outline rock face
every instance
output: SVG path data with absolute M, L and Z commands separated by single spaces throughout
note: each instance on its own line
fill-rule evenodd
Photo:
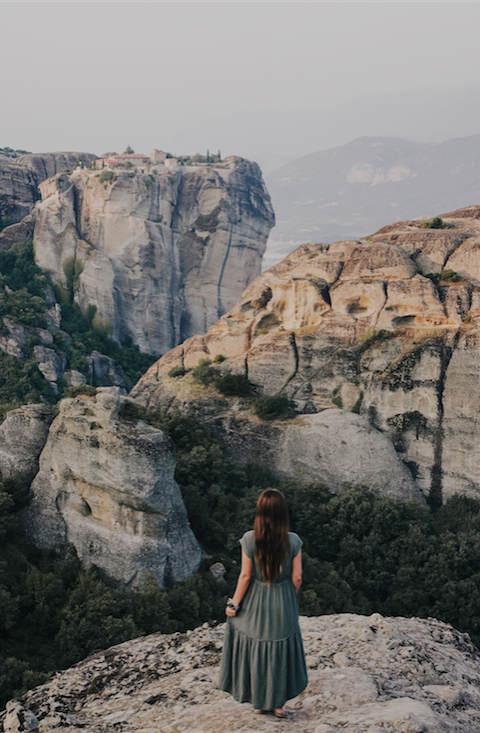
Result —
M 204 332 L 235 304 L 244 289 L 259 273 L 269 231 L 274 223 L 273 209 L 257 165 L 232 156 L 217 168 L 179 167 L 173 175 L 155 175 L 138 172 L 102 172 L 77 168 L 72 175 L 60 174 L 41 183 L 42 202 L 35 208 L 35 247 L 37 264 L 48 270 L 53 278 L 75 293 L 75 298 L 82 307 L 95 306 L 97 325 L 110 329 L 111 336 L 118 341 L 130 337 L 144 352 L 163 354 L 192 335 Z
M 0 232 L 0 249 L 8 249 L 16 242 L 24 242 L 31 239 L 33 232 L 34 218 L 30 216 L 36 203 L 41 198 L 38 186 L 42 181 L 67 169 L 73 168 L 77 160 L 81 159 L 88 165 L 96 156 L 92 154 L 72 152 L 62 153 L 28 154 L 22 155 L 14 159 L 5 159 L 0 162 L 0 216 L 10 218 L 13 224 Z
M 94 563 L 116 581 L 134 586 L 141 584 L 146 573 L 152 573 L 160 582 L 184 580 L 199 568 L 200 550 L 188 523 L 186 512 L 178 486 L 174 480 L 175 456 L 172 442 L 164 433 L 141 422 L 135 424 L 119 421 L 120 400 L 117 388 L 98 389 L 96 397 L 81 396 L 61 401 L 59 416 L 54 420 L 40 459 L 40 469 L 32 485 L 34 498 L 22 514 L 22 526 L 27 539 L 38 547 L 53 547 L 65 541 L 73 543 L 84 566 Z
M 384 618 L 378 614 L 367 617 L 349 614 L 300 619 L 310 683 L 299 697 L 287 703 L 288 728 L 295 733 L 471 733 L 480 730 L 480 654 L 468 637 L 442 622 L 431 619 Z M 81 729 L 87 733 L 118 730 L 154 733 L 241 731 L 269 732 L 286 723 L 276 722 L 272 715 L 254 715 L 251 705 L 237 703 L 227 694 L 216 689 L 224 626 L 210 627 L 206 625 L 186 634 L 154 635 L 124 643 L 93 655 L 17 700 L 9 703 L 0 720 L 5 732 L 14 733 L 32 728 L 70 733 Z
M 272 467 L 308 481 L 328 476 L 334 489 L 349 475 L 355 483 L 367 482 L 370 469 L 365 470 L 370 450 L 349 417 L 339 415 L 333 430 L 322 427 L 324 410 L 339 408 L 359 414 L 370 423 L 379 466 L 401 460 L 409 467 L 411 475 L 405 497 L 410 499 L 417 489 L 438 503 L 457 492 L 480 498 L 480 389 L 477 376 L 480 360 L 480 252 L 480 207 L 470 207 L 442 216 L 449 228 L 435 229 L 424 219 L 394 224 L 363 240 L 303 245 L 254 281 L 245 291 L 237 305 L 202 336 L 191 338 L 154 364 L 130 394 L 147 406 L 195 409 L 200 419 L 209 424 L 237 458 L 262 458 Z M 267 395 L 286 394 L 303 415 L 289 423 L 265 424 L 253 416 L 248 402 L 214 396 L 213 391 L 192 390 L 192 377 L 168 378 L 168 371 L 175 365 L 191 370 L 201 358 L 213 358 L 219 354 L 226 358 L 216 369 L 244 374 L 259 392 Z M 398 481 L 401 467 L 392 468 L 397 489 L 386 491 L 399 497 L 405 490 Z M 392 440 L 397 454 L 386 448 L 385 438 Z M 345 445 L 341 463 L 334 457 Z M 278 448 L 271 447 L 274 433 Z M 384 483 L 394 486 L 385 474 Z M 315 456 L 315 440 L 320 455 Z
M 38 471 L 40 454 L 46 444 L 49 429 L 54 417 L 52 410 L 44 405 L 27 405 L 17 409 L 9 411 L 5 420 L 0 426 L 0 479 L 9 478 L 19 473 L 26 474 L 31 481 Z

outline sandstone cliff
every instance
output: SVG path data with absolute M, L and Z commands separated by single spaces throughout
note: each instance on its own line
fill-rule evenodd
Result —
M 22 513 L 21 524 L 27 539 L 38 547 L 54 547 L 67 540 L 73 544 L 84 567 L 95 564 L 109 576 L 121 583 L 136 586 L 142 583 L 146 573 L 155 575 L 160 583 L 184 580 L 200 566 L 200 549 L 190 528 L 179 488 L 174 480 L 175 458 L 173 443 L 164 433 L 141 422 L 135 424 L 119 420 L 120 399 L 117 388 L 103 388 L 93 397 L 81 396 L 60 402 L 60 413 L 52 424 L 40 458 L 40 469 L 32 484 L 33 500 Z M 18 413 L 27 414 L 29 407 L 9 415 Z M 9 425 L 5 424 L 5 434 L 9 433 Z M 3 453 L 0 462 L 3 472 Z
M 216 687 L 224 626 L 204 626 L 186 634 L 154 635 L 124 643 L 93 655 L 68 670 L 56 674 L 50 682 L 29 692 L 20 700 L 10 702 L 0 718 L 4 733 L 17 733 L 31 729 L 72 733 L 81 729 L 87 733 L 122 731 L 146 733 L 219 733 L 223 731 L 254 731 L 267 733 L 285 725 L 296 733 L 472 733 L 480 727 L 480 654 L 466 635 L 435 619 L 384 618 L 379 613 L 368 617 L 349 614 L 300 619 L 309 671 L 309 687 L 297 698 L 287 703 L 288 721 L 278 722 L 271 715 L 255 716 L 249 704 L 241 705 Z
M 145 353 L 162 354 L 196 333 L 203 333 L 235 304 L 244 289 L 259 273 L 269 231 L 275 222 L 269 197 L 257 166 L 240 158 L 229 157 L 217 168 L 180 167 L 171 176 L 126 172 L 94 171 L 77 168 L 72 175 L 60 174 L 41 183 L 42 202 L 35 209 L 35 243 L 37 264 L 48 270 L 52 277 L 76 295 L 75 299 L 82 307 L 95 306 L 97 322 L 111 328 L 112 338 L 122 341 L 129 336 Z
M 334 490 L 345 480 L 377 486 L 393 496 L 410 498 L 420 491 L 437 502 L 457 492 L 480 497 L 480 430 L 478 421 L 479 387 L 477 375 L 480 356 L 480 207 L 475 206 L 442 215 L 443 222 L 422 219 L 396 223 L 363 240 L 303 245 L 248 286 L 237 305 L 202 336 L 191 338 L 155 363 L 133 390 L 131 395 L 149 407 L 194 408 L 202 421 L 209 423 L 237 458 L 262 460 L 280 471 L 296 475 L 299 480 L 327 480 Z M 226 358 L 217 370 L 244 374 L 260 393 L 271 395 L 282 393 L 294 400 L 301 415 L 290 423 L 265 424 L 253 415 L 248 402 L 218 396 L 211 390 L 194 389 L 191 375 L 173 379 L 167 374 L 174 365 L 191 370 L 201 357 L 213 359 L 218 354 Z M 366 422 L 354 438 L 351 411 L 359 414 Z M 332 424 L 331 410 L 340 407 L 344 409 Z M 361 436 L 362 430 L 374 444 L 374 451 Z M 389 440 L 395 445 L 396 453 L 385 447 Z

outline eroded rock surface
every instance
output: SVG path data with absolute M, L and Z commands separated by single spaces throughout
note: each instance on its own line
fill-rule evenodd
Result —
M 352 464 L 351 481 L 367 482 L 360 458 L 370 452 L 344 416 L 330 433 L 309 416 L 335 407 L 360 414 L 370 425 L 380 467 L 390 462 L 397 488 L 385 492 L 410 499 L 418 489 L 438 503 L 456 491 L 480 498 L 480 384 L 477 377 L 480 364 L 480 249 L 480 207 L 470 207 L 442 216 L 444 228 L 431 228 L 427 219 L 391 224 L 365 240 L 303 245 L 254 281 L 245 291 L 235 307 L 213 325 L 205 335 L 189 339 L 154 364 L 130 393 L 148 407 L 193 409 L 240 460 L 255 459 L 301 480 L 326 480 L 336 489 L 345 479 L 344 466 Z M 246 375 L 259 394 L 286 394 L 303 415 L 290 422 L 264 423 L 254 416 L 248 401 L 222 397 L 193 385 L 192 377 L 170 378 L 167 373 L 176 365 L 190 371 L 201 357 L 213 360 L 219 354 L 225 358 L 215 369 Z M 332 460 L 333 474 L 322 456 L 340 454 L 344 445 L 342 461 Z M 411 477 L 403 484 L 397 480 L 406 465 Z M 385 474 L 384 485 L 393 485 Z
M 65 541 L 73 543 L 84 566 L 95 564 L 118 582 L 140 585 L 147 573 L 152 573 L 160 582 L 184 580 L 199 568 L 200 548 L 190 528 L 179 488 L 174 480 L 175 458 L 173 443 L 164 433 L 141 422 L 129 423 L 119 419 L 120 398 L 118 388 L 100 388 L 95 397 L 82 396 L 72 399 L 64 399 L 60 404 L 60 413 L 51 426 L 47 441 L 40 458 L 40 469 L 32 485 L 33 500 L 23 512 L 21 522 L 26 538 L 38 547 L 53 547 Z
M 275 731 L 284 726 L 295 733 L 475 733 L 480 729 L 480 654 L 468 637 L 445 623 L 430 619 L 385 618 L 376 613 L 368 617 L 347 614 L 300 619 L 310 683 L 299 697 L 287 703 L 288 721 L 280 722 L 271 715 L 254 715 L 251 705 L 237 703 L 229 695 L 216 689 L 223 638 L 223 625 L 215 627 L 204 626 L 186 634 L 154 635 L 124 643 L 94 655 L 66 671 L 59 673 L 48 683 L 26 694 L 21 700 L 8 703 L 6 712 L 0 718 L 4 731 L 15 733 L 33 724 L 41 731 L 55 730 L 70 733 L 81 729 L 87 733 L 123 730 L 145 733 L 218 733 L 225 730 L 264 733 Z
M 104 181 L 102 172 L 77 168 L 71 175 L 59 174 L 41 183 L 42 202 L 35 209 L 36 264 L 48 270 L 54 279 L 75 292 L 75 298 L 82 307 L 96 306 L 96 325 L 110 329 L 111 336 L 118 341 L 130 337 L 145 353 L 162 354 L 196 333 L 203 333 L 234 305 L 247 285 L 259 274 L 268 234 L 275 221 L 270 199 L 257 165 L 233 156 L 216 168 L 179 167 L 173 175 L 121 171 Z

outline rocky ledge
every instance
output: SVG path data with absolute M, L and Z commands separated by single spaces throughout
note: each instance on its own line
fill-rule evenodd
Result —
M 294 733 L 473 733 L 480 729 L 480 653 L 467 636 L 434 619 L 385 618 L 378 614 L 368 617 L 343 614 L 312 618 L 300 618 L 309 672 L 309 686 L 300 696 L 287 704 L 288 721 L 279 721 L 271 715 L 255 716 L 249 704 L 240 704 L 216 688 L 224 627 L 206 625 L 191 632 L 168 635 L 156 634 L 124 643 L 93 655 L 66 671 L 56 674 L 50 682 L 7 704 L 7 710 L 0 717 L 4 733 L 11 733 L 35 729 L 42 733 L 55 729 L 58 733 L 132 731 L 139 733 L 217 733 L 221 731 L 268 732 L 287 728 Z

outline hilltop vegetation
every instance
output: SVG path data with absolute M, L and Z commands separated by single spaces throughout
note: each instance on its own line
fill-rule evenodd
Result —
M 28 154 L 32 151 L 30 151 L 19 149 L 13 149 L 7 145 L 6 147 L 0 148 L 0 156 L 5 156 L 5 157 L 14 159 L 24 154 Z

